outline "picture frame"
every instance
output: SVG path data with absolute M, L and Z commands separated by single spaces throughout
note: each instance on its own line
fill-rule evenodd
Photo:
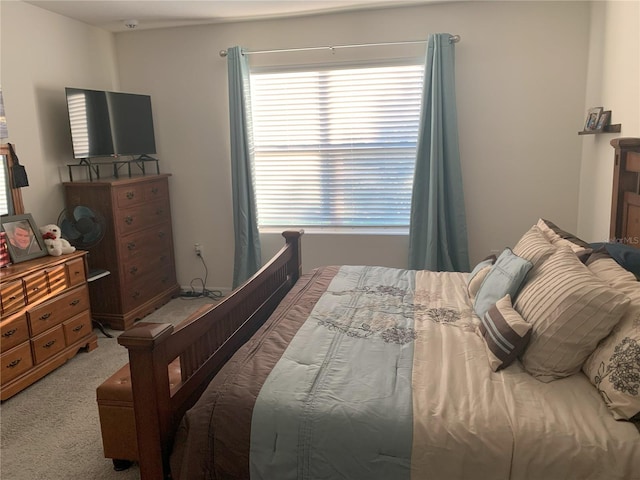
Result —
M 31 214 L 21 214 L 23 215 L 3 216 L 1 219 L 1 231 L 5 232 L 6 236 L 6 243 L 12 263 L 18 263 L 48 255 L 48 252 L 41 235 Z
M 595 107 L 588 110 L 588 111 L 583 130 L 589 132 L 597 131 L 596 130 L 600 116 L 603 110 L 603 107 Z
M 603 132 L 608 125 L 610 124 L 611 114 L 611 110 L 606 110 L 608 111 L 603 111 L 600 115 L 598 119 L 595 131 L 599 132 Z

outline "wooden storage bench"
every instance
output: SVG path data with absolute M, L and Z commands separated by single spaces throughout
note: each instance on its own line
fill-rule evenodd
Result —
M 138 449 L 129 364 L 127 363 L 99 386 L 96 391 L 103 447 L 104 457 L 112 459 L 116 470 L 127 468 L 131 463 L 138 460 Z M 171 391 L 182 382 L 181 375 L 180 358 L 178 357 L 169 365 L 168 370 L 170 387 Z M 214 305 L 204 305 L 186 319 L 179 323 L 175 329 L 179 329 L 212 308 Z M 148 325 L 148 322 L 138 322 L 136 326 Z

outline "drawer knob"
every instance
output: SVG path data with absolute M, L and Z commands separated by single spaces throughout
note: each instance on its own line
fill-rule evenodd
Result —
M 128 191 L 126 194 L 127 199 L 131 200 L 132 199 L 135 197 L 135 193 L 132 191 Z
M 50 312 L 48 312 L 40 316 L 40 320 L 47 320 L 53 314 Z
M 132 274 L 136 274 L 138 270 L 139 269 L 135 266 L 134 266 L 130 269 L 130 273 Z
M 165 233 L 164 231 L 160 231 L 159 233 L 158 231 L 158 237 L 162 239 L 163 237 L 164 239 Z
M 151 189 L 151 193 L 153 194 L 157 194 L 159 190 L 158 187 L 154 187 Z
M 136 246 L 135 242 L 129 242 L 127 245 L 128 250 L 130 250 L 130 251 L 135 249 L 136 247 Z
M 43 348 L 49 348 L 53 346 L 56 342 L 56 341 L 57 340 L 53 339 L 43 345 Z
M 21 361 L 23 359 L 19 358 L 10 362 L 7 366 L 7 368 L 13 368 L 17 366 Z
M 9 300 L 16 300 L 17 297 L 15 295 L 10 297 L 9 296 Z
M 132 224 L 134 220 L 132 216 L 128 215 L 129 216 L 126 216 L 124 220 L 127 225 L 131 225 Z
M 79 325 L 72 329 L 74 333 L 75 332 L 79 332 L 84 326 L 84 324 L 80 324 L 82 325 Z
M 161 216 L 163 215 L 164 211 L 162 208 L 158 208 L 156 211 L 156 215 Z
M 12 336 L 13 335 L 17 332 L 17 328 L 14 328 L 2 334 L 2 336 L 7 338 Z
M 140 292 L 138 291 L 134 291 L 131 296 L 133 297 L 131 298 L 138 299 L 136 298 L 140 297 Z
M 68 304 L 71 306 L 75 306 L 79 304 L 80 302 L 80 300 L 79 299 L 75 299 L 73 300 Z

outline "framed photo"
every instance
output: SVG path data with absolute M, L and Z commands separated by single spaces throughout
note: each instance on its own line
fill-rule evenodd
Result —
M 594 107 L 589 110 L 587 116 L 584 127 L 584 131 L 596 131 L 596 130 L 601 113 L 602 115 L 603 107 Z
M 7 216 L 3 216 L 1 220 L 1 229 L 6 235 L 7 245 L 12 262 L 17 263 L 44 256 L 48 254 L 46 247 L 33 218 L 31 214 L 22 214 L 24 215 Z
M 600 114 L 595 130 L 595 131 L 602 132 L 610 123 L 611 115 L 611 111 L 609 110 L 610 111 L 605 111 Z

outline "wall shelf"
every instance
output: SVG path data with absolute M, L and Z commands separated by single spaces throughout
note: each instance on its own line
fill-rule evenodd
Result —
M 577 133 L 580 135 L 591 135 L 605 133 L 617 133 L 621 131 L 621 124 L 613 124 L 615 125 L 611 125 L 605 126 L 603 130 L 599 131 L 581 131 Z

